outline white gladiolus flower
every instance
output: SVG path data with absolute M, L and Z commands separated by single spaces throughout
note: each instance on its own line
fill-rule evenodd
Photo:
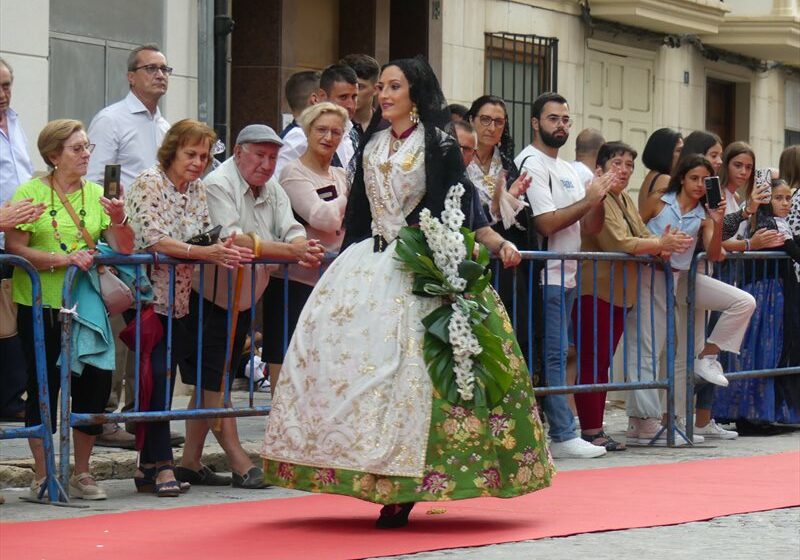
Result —
M 454 302 L 452 306 L 453 312 L 448 327 L 450 342 L 452 346 L 454 359 L 454 370 L 458 394 L 467 401 L 474 399 L 474 392 L 475 378 L 473 372 L 473 356 L 479 354 L 482 349 L 471 328 L 469 316 L 458 302 Z
M 428 208 L 421 210 L 419 221 L 420 227 L 433 254 L 435 266 L 442 272 L 451 288 L 457 292 L 463 292 L 468 282 L 459 275 L 458 267 L 467 257 L 464 238 L 460 230 L 465 218 L 464 214 L 461 210 L 461 198 L 465 191 L 464 187 L 460 183 L 450 187 L 445 200 L 445 208 L 441 215 L 441 221 L 433 216 Z M 448 331 L 454 359 L 454 372 L 459 395 L 466 401 L 474 400 L 475 377 L 473 371 L 473 357 L 483 350 L 473 332 L 468 310 L 457 301 L 452 304 L 453 313 L 448 325 Z

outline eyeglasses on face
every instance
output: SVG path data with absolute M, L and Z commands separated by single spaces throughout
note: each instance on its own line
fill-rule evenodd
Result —
M 84 151 L 89 151 L 87 152 L 92 153 L 96 144 L 87 143 L 83 144 L 65 145 L 63 150 L 70 150 L 76 154 L 80 154 Z
M 504 128 L 506 122 L 505 118 L 493 118 L 487 115 L 478 115 L 478 122 L 483 126 L 488 127 L 493 124 L 498 128 Z
M 556 115 L 550 115 L 543 119 L 553 126 L 560 124 L 567 128 L 571 127 L 574 123 L 573 119 L 567 116 L 560 117 Z
M 329 135 L 333 138 L 341 138 L 343 135 L 343 130 L 329 127 L 318 126 L 313 128 L 313 132 L 323 138 Z
M 144 70 L 151 75 L 155 75 L 159 71 L 163 74 L 167 76 L 171 75 L 174 69 L 171 67 L 163 65 L 161 66 L 153 64 L 149 64 L 134 68 L 132 71 Z
M 470 153 L 475 152 L 476 148 L 472 146 L 466 145 L 460 145 L 461 151 L 465 153 Z

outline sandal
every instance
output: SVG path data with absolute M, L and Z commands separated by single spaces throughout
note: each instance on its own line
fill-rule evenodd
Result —
M 415 504 L 414 502 L 400 504 L 389 504 L 384 506 L 380 511 L 380 515 L 375 524 L 376 528 L 385 529 L 390 529 L 403 527 L 408 524 L 408 518 L 411 511 Z
M 608 451 L 621 451 L 626 450 L 626 444 L 615 440 L 609 435 L 603 431 L 599 432 L 600 433 L 589 435 L 581 435 L 582 439 L 596 446 L 603 447 Z
M 155 493 L 157 497 L 178 497 L 181 493 L 181 487 L 179 481 L 175 480 L 160 483 L 155 480 Z M 156 474 L 168 470 L 172 471 L 174 474 L 174 465 L 167 464 L 156 468 Z
M 143 467 L 139 466 L 136 474 L 142 473 L 142 476 L 134 476 L 134 482 L 138 493 L 151 493 L 155 492 L 155 484 L 156 470 L 155 466 L 151 467 Z M 191 484 L 187 482 L 180 482 L 180 489 L 181 493 L 184 493 L 191 489 Z

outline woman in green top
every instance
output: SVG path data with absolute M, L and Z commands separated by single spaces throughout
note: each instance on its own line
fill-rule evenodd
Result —
M 28 199 L 46 206 L 45 212 L 35 221 L 20 225 L 6 233 L 6 250 L 29 260 L 38 270 L 41 278 L 45 349 L 51 412 L 56 410 L 61 373 L 57 364 L 61 348 L 61 330 L 59 318 L 63 282 L 67 266 L 76 265 L 85 271 L 92 267 L 94 257 L 54 186 L 59 187 L 93 240 L 97 241 L 102 235 L 113 249 L 121 253 L 131 253 L 133 249 L 133 232 L 127 224 L 123 201 L 105 199 L 101 185 L 84 180 L 93 144 L 89 143 L 83 124 L 78 120 L 60 119 L 49 122 L 39 135 L 38 146 L 40 154 L 51 170 L 47 176 L 33 179 L 19 186 L 13 197 L 13 201 Z M 89 473 L 89 459 L 96 435 L 101 433 L 102 425 L 77 427 L 73 431 L 75 469 L 69 485 L 71 496 L 92 500 L 105 499 L 106 495 Z M 111 389 L 111 372 L 87 365 L 80 376 L 73 375 L 71 381 L 72 408 L 75 412 L 98 413 L 103 411 Z M 18 305 L 18 330 L 26 355 L 34 356 L 31 283 L 28 275 L 16 269 L 13 278 L 13 299 Z M 32 426 L 40 423 L 35 362 L 30 360 L 27 367 L 28 382 L 25 425 Z M 30 439 L 29 443 L 35 460 L 36 477 L 30 491 L 37 497 L 45 478 L 44 454 L 41 439 Z M 53 433 L 56 429 L 56 415 L 51 413 Z

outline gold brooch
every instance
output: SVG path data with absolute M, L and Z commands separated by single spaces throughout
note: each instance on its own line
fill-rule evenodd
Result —
M 418 156 L 414 154 L 410 153 L 406 155 L 402 164 L 402 169 L 406 172 L 410 171 L 414 165 L 416 161 Z

